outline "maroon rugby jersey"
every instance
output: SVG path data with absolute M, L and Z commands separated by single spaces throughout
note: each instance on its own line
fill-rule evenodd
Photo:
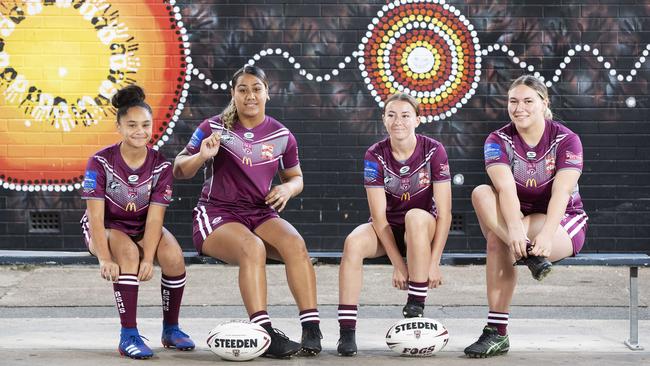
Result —
M 396 226 L 404 225 L 404 217 L 407 211 L 413 208 L 419 208 L 437 215 L 433 192 L 432 183 L 450 181 L 450 173 L 447 154 L 442 144 L 431 138 L 416 133 L 417 143 L 413 154 L 403 163 L 396 160 L 392 154 L 389 137 L 373 145 L 367 150 L 364 160 L 364 187 L 384 187 L 387 202 L 386 213 L 389 224 Z
M 202 140 L 214 133 L 221 134 L 221 142 L 219 150 L 216 156 L 206 162 L 204 170 L 205 179 L 199 201 L 201 203 L 234 208 L 269 208 L 264 199 L 270 190 L 273 178 L 278 171 L 294 167 L 299 164 L 296 139 L 287 128 L 273 118 L 266 116 L 261 124 L 251 129 L 244 128 L 239 122 L 235 123 L 232 130 L 226 130 L 219 116 L 215 116 L 202 122 L 195 131 L 186 148 L 191 155 L 199 153 Z
M 583 151 L 581 142 L 578 136 L 566 127 L 558 122 L 547 120 L 545 124 L 545 129 L 541 139 L 537 145 L 533 147 L 529 146 L 518 134 L 515 125 L 511 123 L 490 134 L 486 140 L 484 147 L 484 156 L 486 168 L 495 164 L 504 164 L 510 166 L 515 180 L 522 213 L 526 215 L 534 213 L 546 213 L 552 191 L 552 183 L 557 171 L 564 169 L 574 169 L 581 172 L 583 167 Z M 567 205 L 565 213 L 570 214 L 583 213 L 583 206 L 577 184 Z
M 86 170 L 81 195 L 82 199 L 100 199 L 105 201 L 104 224 L 106 228 L 116 229 L 133 236 L 144 232 L 148 206 L 152 204 L 167 206 L 171 202 L 173 178 L 171 163 L 158 151 L 148 148 L 147 155 L 144 163 L 137 169 L 131 169 L 123 160 L 118 143 L 100 150 L 89 159 Z M 81 222 L 87 220 L 86 212 Z

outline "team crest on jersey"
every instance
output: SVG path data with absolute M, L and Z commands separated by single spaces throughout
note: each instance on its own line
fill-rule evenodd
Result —
M 127 196 L 131 199 L 135 199 L 137 196 L 137 190 L 135 189 L 129 188 L 127 194 Z
M 401 175 L 403 175 L 409 172 L 410 171 L 410 167 L 408 166 L 403 166 L 399 171 Z
M 582 153 L 574 153 L 570 151 L 566 150 L 566 162 L 567 164 L 576 165 L 581 165 L 582 163 L 583 157 Z
M 428 172 L 424 171 L 420 171 L 418 174 L 418 184 L 420 188 L 427 187 L 429 184 L 430 186 L 430 178 Z
M 243 142 L 242 147 L 244 153 L 251 156 L 253 148 L 251 143 L 245 142 Z
M 410 183 L 410 178 L 402 178 L 400 181 L 400 186 L 403 191 L 407 191 L 410 189 L 411 181 Z
M 551 173 L 555 170 L 555 159 L 553 156 L 549 155 L 547 155 L 545 159 L 545 168 L 546 172 Z
M 172 197 L 172 188 L 168 185 L 166 185 L 165 190 L 163 196 L 164 199 L 168 201 L 171 201 Z
M 262 144 L 261 147 L 261 157 L 265 159 L 269 160 L 273 158 L 274 146 L 273 144 Z

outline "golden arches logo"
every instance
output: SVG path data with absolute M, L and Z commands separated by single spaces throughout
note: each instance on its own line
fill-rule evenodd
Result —
M 401 200 L 404 201 L 409 201 L 410 199 L 410 193 L 408 192 L 404 192 L 401 196 Z
M 135 203 L 136 202 L 130 202 L 125 206 L 125 210 L 128 212 L 135 212 L 137 211 L 137 207 Z
M 536 188 L 537 187 L 537 183 L 535 179 L 533 178 L 528 178 L 525 185 L 527 188 L 532 187 Z
M 247 165 L 251 167 L 252 167 L 252 159 L 250 157 L 246 156 L 245 155 L 242 159 L 242 163 L 245 165 Z

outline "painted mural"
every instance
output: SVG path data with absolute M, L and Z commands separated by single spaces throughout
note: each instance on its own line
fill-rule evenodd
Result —
M 9 0 L 0 2 L 0 211 L 0 236 L 30 242 L 24 228 L 13 224 L 26 221 L 22 211 L 52 208 L 66 213 L 62 247 L 81 247 L 76 224 L 83 208 L 77 193 L 88 155 L 117 140 L 114 112 L 108 102 L 114 90 L 132 82 L 144 86 L 154 111 L 155 135 L 150 143 L 170 158 L 181 150 L 199 121 L 220 112 L 229 100 L 228 81 L 235 70 L 248 63 L 265 68 L 270 79 L 269 113 L 280 120 L 298 137 L 306 190 L 287 207 L 285 217 L 296 225 L 312 250 L 340 250 L 344 236 L 368 215 L 358 162 L 369 145 L 382 138 L 381 108 L 386 97 L 398 90 L 413 94 L 423 104 L 421 132 L 435 137 L 447 146 L 454 183 L 454 212 L 464 217 L 463 235 L 449 237 L 451 250 L 481 250 L 483 241 L 469 201 L 471 188 L 486 181 L 482 160 L 482 145 L 487 133 L 506 122 L 506 89 L 511 80 L 524 73 L 534 74 L 549 87 L 555 116 L 581 135 L 585 149 L 585 169 L 580 185 L 591 220 L 587 250 L 634 248 L 638 238 L 650 238 L 650 208 L 647 184 L 650 180 L 648 94 L 650 1 L 639 0 L 623 2 L 578 0 L 574 1 L 406 0 L 347 0 L 334 3 L 294 0 L 266 4 L 228 0 Z M 175 182 L 176 201 L 170 206 L 170 227 L 185 247 L 191 247 L 190 209 L 198 194 L 198 182 Z

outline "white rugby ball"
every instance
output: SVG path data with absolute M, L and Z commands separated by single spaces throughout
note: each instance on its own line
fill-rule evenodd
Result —
M 423 357 L 430 356 L 438 352 L 447 344 L 449 337 L 449 333 L 442 323 L 434 319 L 426 318 L 407 318 L 399 321 L 392 326 L 388 331 L 386 335 L 386 343 L 391 350 L 401 355 L 408 356 Z
M 243 320 L 233 320 L 218 325 L 210 331 L 207 339 L 207 343 L 211 351 L 223 359 L 234 361 L 245 361 L 254 359 L 264 353 L 270 345 L 271 339 L 269 335 L 265 329 L 259 325 Z

